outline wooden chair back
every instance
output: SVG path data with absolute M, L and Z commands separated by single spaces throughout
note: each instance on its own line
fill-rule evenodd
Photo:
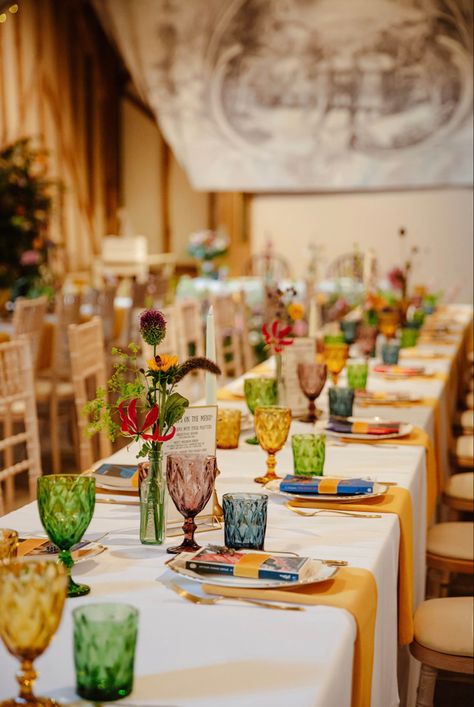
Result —
M 363 255 L 355 251 L 354 252 L 343 254 L 330 263 L 325 274 L 329 278 L 350 278 L 362 282 L 363 278 L 363 264 L 364 260 Z
M 291 269 L 289 264 L 282 256 L 265 253 L 260 253 L 252 256 L 244 265 L 242 269 L 242 276 L 259 277 L 265 282 L 277 282 L 291 277 Z
M 183 300 L 176 305 L 180 312 L 180 317 L 182 325 L 183 345 L 186 356 L 204 356 L 204 332 L 202 315 L 200 302 L 193 300 Z
M 214 310 L 215 329 L 216 339 L 216 352 L 217 364 L 220 368 L 223 376 L 230 377 L 237 377 L 243 374 L 244 370 L 243 354 L 242 349 L 242 335 L 239 329 L 239 317 L 238 319 L 239 305 L 231 295 L 216 297 L 211 300 Z
M 39 354 L 44 321 L 47 309 L 48 301 L 46 296 L 42 296 L 34 299 L 18 298 L 15 302 L 15 308 L 13 318 L 13 334 L 14 338 L 23 335 L 27 336 L 32 352 L 32 360 L 35 369 L 37 365 Z
M 72 324 L 80 324 L 81 295 L 76 293 L 70 293 L 57 296 L 55 309 L 56 321 L 56 325 L 54 328 L 54 335 L 52 365 L 52 373 L 55 378 L 63 380 L 69 380 L 71 376 L 71 368 L 69 346 L 68 327 Z
M 30 497 L 34 497 L 36 492 L 36 480 L 41 474 L 41 463 L 31 350 L 26 336 L 21 336 L 16 340 L 0 344 L 0 424 L 2 431 L 0 438 L 0 486 L 5 483 L 5 495 L 7 511 L 11 508 L 14 500 L 14 476 L 27 471 Z
M 77 420 L 80 469 L 84 471 L 90 468 L 94 462 L 111 454 L 113 449 L 111 443 L 104 433 L 89 437 L 86 431 L 88 421 L 83 412 L 84 405 L 95 397 L 97 388 L 106 388 L 107 380 L 107 373 L 102 320 L 98 317 L 93 317 L 92 321 L 77 325 L 70 325 L 68 329 L 72 376 Z

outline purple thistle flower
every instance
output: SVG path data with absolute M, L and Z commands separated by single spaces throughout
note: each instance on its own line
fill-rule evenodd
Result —
M 166 334 L 166 321 L 163 315 L 159 310 L 153 309 L 149 309 L 141 313 L 140 318 L 140 334 L 145 342 L 152 346 L 157 346 L 162 342 Z

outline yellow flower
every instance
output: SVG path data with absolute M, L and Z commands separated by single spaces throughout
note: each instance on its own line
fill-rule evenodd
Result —
M 160 371 L 167 372 L 171 368 L 178 364 L 178 357 L 174 355 L 159 355 L 155 358 L 148 359 L 147 364 L 150 370 L 155 371 Z M 156 359 L 159 359 L 159 364 L 158 361 Z
M 293 321 L 301 320 L 304 315 L 304 306 L 300 303 L 290 303 L 287 308 L 288 313 Z

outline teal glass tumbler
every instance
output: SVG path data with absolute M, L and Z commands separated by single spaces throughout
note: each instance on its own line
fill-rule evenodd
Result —
M 382 352 L 382 360 L 385 365 L 397 365 L 399 360 L 400 346 L 399 342 L 387 342 L 383 344 L 381 354 Z
M 117 700 L 131 694 L 133 687 L 135 650 L 138 627 L 138 611 L 133 605 L 114 603 L 98 603 L 78 607 L 72 611 L 74 627 L 73 639 L 76 676 L 76 691 L 82 698 L 96 702 Z
M 323 473 L 325 460 L 326 438 L 325 434 L 298 434 L 292 435 L 291 440 L 295 475 L 312 476 L 321 476 Z
M 340 323 L 340 328 L 343 334 L 345 343 L 350 345 L 355 342 L 357 336 L 357 332 L 359 324 L 359 321 L 349 320 L 341 320 Z
M 365 390 L 367 385 L 369 369 L 367 362 L 361 362 L 357 363 L 347 363 L 347 379 L 348 387 L 354 390 Z
M 401 330 L 400 343 L 401 348 L 410 348 L 416 346 L 419 335 L 419 330 L 416 328 L 411 328 L 406 327 Z
M 266 530 L 267 516 L 268 496 L 264 494 L 242 493 L 223 494 L 222 504 L 224 516 L 224 525 L 225 547 L 235 549 L 248 549 L 263 550 Z
M 344 417 L 350 417 L 352 414 L 355 391 L 351 388 L 331 387 L 328 392 L 329 398 L 329 411 L 331 416 Z

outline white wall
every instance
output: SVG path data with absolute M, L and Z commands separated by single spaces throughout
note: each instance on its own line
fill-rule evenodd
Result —
M 147 236 L 150 253 L 158 253 L 162 251 L 160 174 L 162 141 L 158 126 L 132 103 L 124 98 L 122 102 L 122 112 L 121 145 L 122 155 L 121 174 L 122 202 L 134 233 Z
M 439 190 L 380 193 L 317 195 L 255 195 L 251 201 L 250 224 L 253 252 L 261 252 L 267 238 L 271 237 L 276 251 L 288 258 L 296 276 L 303 276 L 308 262 L 307 246 L 311 242 L 324 244 L 326 261 L 322 266 L 323 275 L 328 263 L 341 254 L 352 250 L 356 241 L 362 251 L 373 246 L 378 256 L 381 274 L 400 263 L 399 226 L 407 228 L 407 245 L 418 245 L 420 253 L 415 263 L 412 281 L 447 291 L 459 284 L 460 290 L 455 299 L 461 302 L 473 302 L 473 198 L 471 189 L 445 189 Z

